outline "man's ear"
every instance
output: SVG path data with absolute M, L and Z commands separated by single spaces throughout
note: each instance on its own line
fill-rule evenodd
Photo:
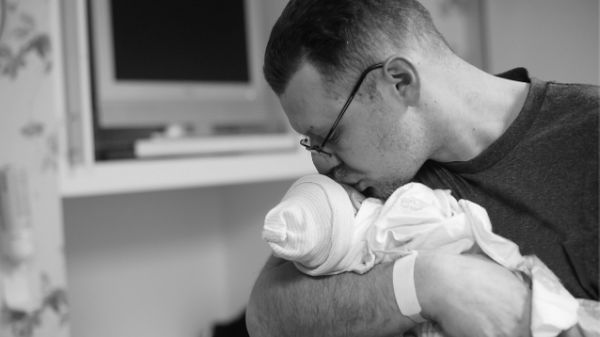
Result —
M 392 56 L 386 60 L 383 66 L 383 72 L 386 80 L 393 84 L 399 97 L 402 98 L 407 106 L 417 106 L 420 96 L 420 82 L 417 71 L 410 61 L 400 56 Z

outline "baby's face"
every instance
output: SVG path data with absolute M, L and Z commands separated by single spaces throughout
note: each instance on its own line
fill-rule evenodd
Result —
M 359 209 L 362 203 L 366 198 L 365 195 L 364 195 L 357 190 L 352 187 L 345 184 L 341 184 L 348 194 L 352 203 L 352 204 L 356 211 Z

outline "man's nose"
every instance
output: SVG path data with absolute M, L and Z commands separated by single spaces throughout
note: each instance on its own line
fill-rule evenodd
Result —
M 329 155 L 316 153 L 312 153 L 311 157 L 314 165 L 318 172 L 325 175 L 329 174 L 334 168 L 340 164 L 339 158 L 334 154 Z

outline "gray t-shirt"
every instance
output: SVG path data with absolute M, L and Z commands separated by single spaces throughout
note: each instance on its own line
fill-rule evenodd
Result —
M 497 76 L 531 83 L 530 90 L 523 108 L 514 122 L 498 140 L 476 158 L 465 162 L 440 163 L 427 161 L 414 179 L 431 187 L 450 189 L 455 197 L 470 200 L 485 207 L 491 219 L 494 232 L 511 240 L 518 244 L 523 255 L 535 254 L 555 272 L 569 291 L 576 297 L 598 300 L 599 233 L 598 210 L 598 153 L 599 87 L 590 85 L 563 84 L 530 79 L 525 69 L 518 68 Z

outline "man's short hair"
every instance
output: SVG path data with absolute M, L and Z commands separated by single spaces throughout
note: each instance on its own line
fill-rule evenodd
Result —
M 272 29 L 265 53 L 263 70 L 266 80 L 277 95 L 282 95 L 290 79 L 304 61 L 309 61 L 321 74 L 325 81 L 332 82 L 340 80 L 344 74 L 360 72 L 370 64 L 383 61 L 386 46 L 402 49 L 413 49 L 418 48 L 432 52 L 448 49 L 447 43 L 435 27 L 428 11 L 416 0 L 290 0 Z

